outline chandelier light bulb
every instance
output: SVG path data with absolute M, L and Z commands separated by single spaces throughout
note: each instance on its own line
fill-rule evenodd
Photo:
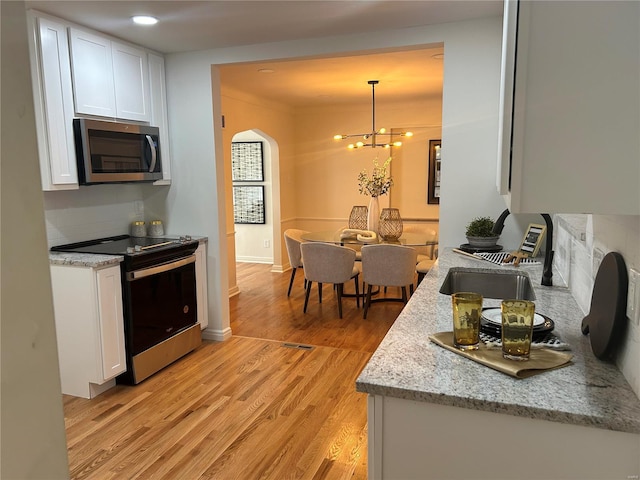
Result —
M 386 133 L 386 129 L 384 127 L 380 129 L 378 133 L 381 134 L 382 134 Z
M 364 146 L 364 143 L 362 142 L 357 142 L 356 144 L 356 148 L 360 148 Z
M 411 132 L 406 132 L 405 131 L 404 136 L 411 137 L 413 136 L 413 133 Z
M 393 143 L 393 147 L 394 146 L 398 147 L 402 145 L 402 142 L 398 141 L 397 141 Z
M 349 144 L 348 147 L 348 149 L 354 149 L 355 147 L 355 145 L 353 144 Z
M 345 138 L 345 136 L 343 135 L 337 134 L 332 137 L 336 140 L 341 140 Z

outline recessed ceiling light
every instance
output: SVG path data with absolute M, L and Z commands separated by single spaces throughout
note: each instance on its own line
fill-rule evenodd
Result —
M 134 23 L 141 25 L 153 25 L 157 23 L 158 19 L 152 16 L 148 16 L 141 15 L 137 16 L 133 16 L 132 19 Z
M 267 68 L 263 68 L 258 70 L 259 73 L 268 74 L 269 74 L 276 72 L 272 69 Z

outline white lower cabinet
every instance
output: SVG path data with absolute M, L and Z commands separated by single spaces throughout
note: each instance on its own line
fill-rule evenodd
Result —
M 196 257 L 196 280 L 197 318 L 198 322 L 203 330 L 208 326 L 208 313 L 207 260 L 206 243 L 200 243 L 195 253 Z
M 370 480 L 388 479 L 392 480 L 465 479 L 495 478 L 517 480 L 569 479 L 580 480 L 590 479 L 637 478 L 640 435 L 603 429 L 547 421 L 491 412 L 369 394 L 368 401 L 368 476 Z
M 120 269 L 117 264 L 102 268 L 62 265 L 51 265 L 51 273 L 62 393 L 85 398 L 93 398 L 115 384 L 115 377 L 126 370 L 122 295 Z

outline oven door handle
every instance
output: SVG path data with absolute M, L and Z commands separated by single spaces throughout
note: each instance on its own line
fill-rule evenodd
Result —
M 191 256 L 175 261 L 144 269 L 128 272 L 127 273 L 126 277 L 128 281 L 133 281 L 175 269 L 196 262 L 195 254 Z

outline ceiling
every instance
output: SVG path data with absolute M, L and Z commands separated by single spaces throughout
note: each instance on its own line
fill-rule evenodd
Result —
M 271 42 L 299 40 L 403 28 L 502 15 L 502 0 L 366 0 L 352 1 L 348 0 L 224 1 L 117 1 L 45 0 L 25 2 L 26 6 L 163 53 L 171 53 L 251 45 Z M 226 84 L 280 102 L 296 106 L 304 106 L 331 103 L 361 102 L 372 97 L 368 80 L 380 80 L 376 90 L 376 102 L 442 95 L 443 61 L 432 56 L 444 52 L 441 45 L 429 49 L 332 58 L 227 65 L 221 68 L 222 81 Z M 134 25 L 129 17 L 140 14 L 152 15 L 159 19 L 158 25 L 147 27 Z M 273 73 L 260 73 L 259 69 L 270 69 Z

